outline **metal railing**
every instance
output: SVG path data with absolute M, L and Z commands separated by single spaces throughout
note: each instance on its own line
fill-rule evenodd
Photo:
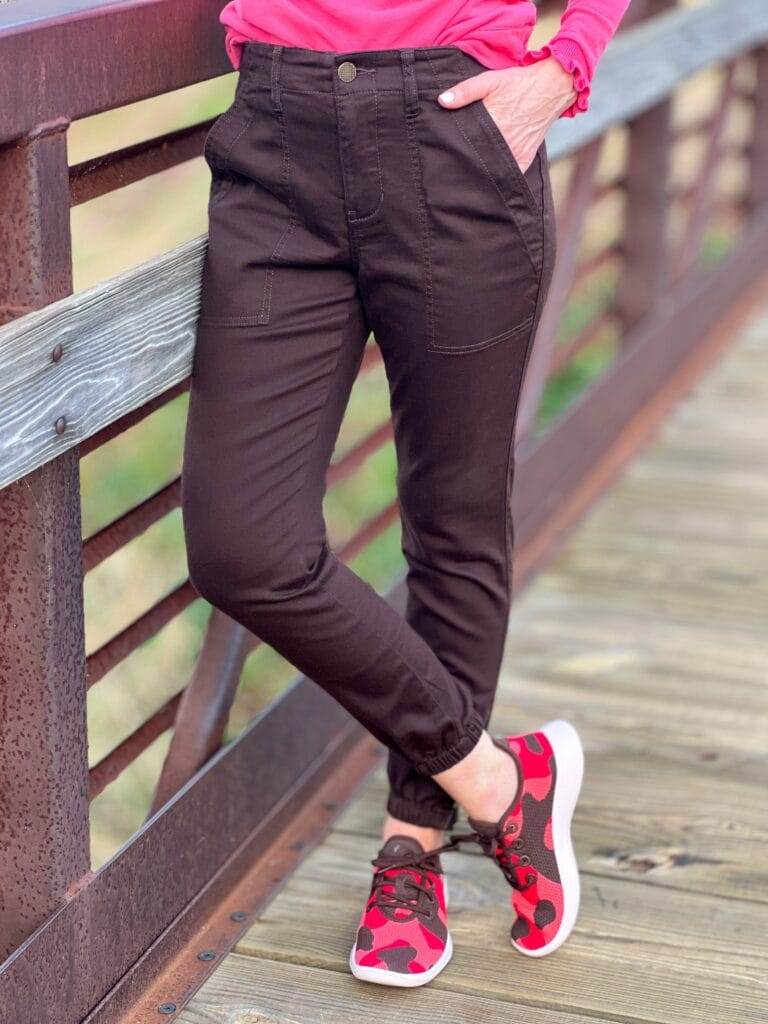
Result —
M 14 1022 L 132 1019 L 162 991 L 180 1005 L 207 968 L 187 951 L 202 922 L 217 929 L 215 949 L 224 950 L 299 856 L 281 831 L 300 806 L 309 843 L 373 762 L 374 745 L 335 703 L 307 680 L 298 680 L 225 749 L 219 746 L 245 658 L 259 641 L 217 611 L 212 613 L 201 653 L 185 688 L 88 770 L 85 693 L 197 599 L 189 581 L 182 582 L 86 658 L 83 630 L 83 577 L 179 505 L 179 479 L 173 479 L 82 543 L 79 458 L 139 424 L 187 388 L 194 335 L 204 237 L 72 296 L 70 207 L 199 155 L 210 121 L 71 167 L 67 163 L 66 132 L 71 120 L 228 72 L 217 26 L 218 1 L 155 0 L 141 3 L 35 5 L 36 22 L 24 17 L 24 2 L 0 14 L 0 323 L 0 569 L 2 725 L 0 752 L 0 944 L 8 958 L 0 968 L 0 1013 Z M 546 558 L 568 525 L 637 443 L 707 344 L 708 330 L 768 264 L 768 14 L 764 0 L 715 0 L 706 7 L 672 9 L 621 32 L 600 65 L 588 114 L 554 128 L 548 140 L 558 204 L 558 259 L 549 299 L 533 349 L 520 418 L 514 503 L 519 587 Z M 89 852 L 89 803 L 164 731 L 174 730 L 147 823 L 105 866 L 92 873 Z M 349 478 L 392 437 L 385 421 L 331 465 L 329 488 Z M 394 497 L 356 531 L 339 553 L 349 560 L 398 519 Z M 714 100 L 702 115 L 678 98 L 698 74 L 707 74 Z M 696 142 L 700 154 L 689 183 L 677 183 L 677 155 Z M 604 354 L 587 388 L 572 386 L 596 348 Z M 573 399 L 553 418 L 545 414 L 549 395 L 573 387 Z M 718 175 L 724 167 L 736 167 L 738 186 L 724 192 Z M 379 367 L 378 349 L 370 343 L 361 373 Z M 173 37 L 178 44 L 155 60 L 155 40 Z M 583 306 L 582 322 L 562 328 Z M 389 597 L 402 603 L 402 582 Z

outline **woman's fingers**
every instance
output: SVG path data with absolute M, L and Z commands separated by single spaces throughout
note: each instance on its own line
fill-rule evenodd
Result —
M 572 78 L 554 58 L 547 58 L 528 67 L 486 71 L 459 82 L 439 95 L 438 102 L 446 108 L 457 109 L 479 100 L 483 101 L 489 114 L 499 129 L 521 170 L 525 171 L 531 164 L 548 129 L 563 110 L 573 102 L 575 94 Z
M 488 71 L 464 80 L 453 86 L 439 95 L 438 100 L 442 106 L 452 108 L 459 108 L 486 96 L 491 92 L 498 76 L 498 72 Z

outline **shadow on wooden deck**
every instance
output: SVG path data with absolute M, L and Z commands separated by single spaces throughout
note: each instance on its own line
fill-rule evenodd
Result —
M 348 1024 L 369 1018 L 380 1024 L 399 1022 L 569 1024 L 603 1021 L 734 1024 L 765 1020 L 768 1003 L 768 680 L 768 306 L 749 321 L 725 358 L 669 420 L 658 438 L 586 520 L 555 562 L 518 601 L 513 613 L 494 725 L 497 732 L 525 730 L 558 715 L 573 720 L 586 742 L 587 775 L 574 826 L 584 892 L 578 929 L 562 949 L 545 960 L 524 959 L 508 946 L 508 889 L 492 864 L 475 853 L 453 854 L 444 861 L 451 883 L 454 960 L 433 984 L 413 991 L 368 986 L 347 975 L 347 955 L 367 887 L 385 790 L 381 771 L 179 1017 L 186 1024 Z

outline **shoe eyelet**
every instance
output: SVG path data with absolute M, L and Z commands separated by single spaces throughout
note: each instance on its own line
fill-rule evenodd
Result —
M 519 859 L 519 863 L 522 865 L 526 865 L 530 864 L 530 858 L 527 854 L 523 854 Z
M 520 849 L 523 845 L 523 841 L 520 837 L 514 841 L 513 846 L 514 849 Z
M 513 833 L 517 832 L 518 828 L 517 824 L 513 823 L 511 823 L 508 827 L 508 831 L 509 833 Z
M 536 875 L 530 871 L 526 876 L 525 880 L 527 885 L 533 885 L 536 880 Z

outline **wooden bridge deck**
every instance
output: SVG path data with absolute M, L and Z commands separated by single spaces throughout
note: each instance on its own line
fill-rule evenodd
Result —
M 348 950 L 367 885 L 385 791 L 380 772 L 182 1013 L 183 1024 L 355 1024 L 369 1018 L 377 1024 L 486 1021 L 495 1024 L 579 1024 L 598 1021 L 737 1024 L 766 1019 L 768 970 L 768 775 L 766 765 L 768 693 L 768 306 L 746 324 L 724 359 L 668 421 L 663 431 L 577 531 L 560 556 L 520 599 L 514 610 L 494 725 L 498 731 L 525 729 L 556 715 L 574 720 L 586 741 L 588 771 L 574 829 L 584 886 L 578 929 L 559 953 L 543 960 L 524 959 L 508 948 L 507 888 L 489 862 L 472 852 L 451 855 L 446 862 L 452 887 L 453 962 L 433 984 L 414 991 L 383 989 L 355 981 L 346 972 Z

